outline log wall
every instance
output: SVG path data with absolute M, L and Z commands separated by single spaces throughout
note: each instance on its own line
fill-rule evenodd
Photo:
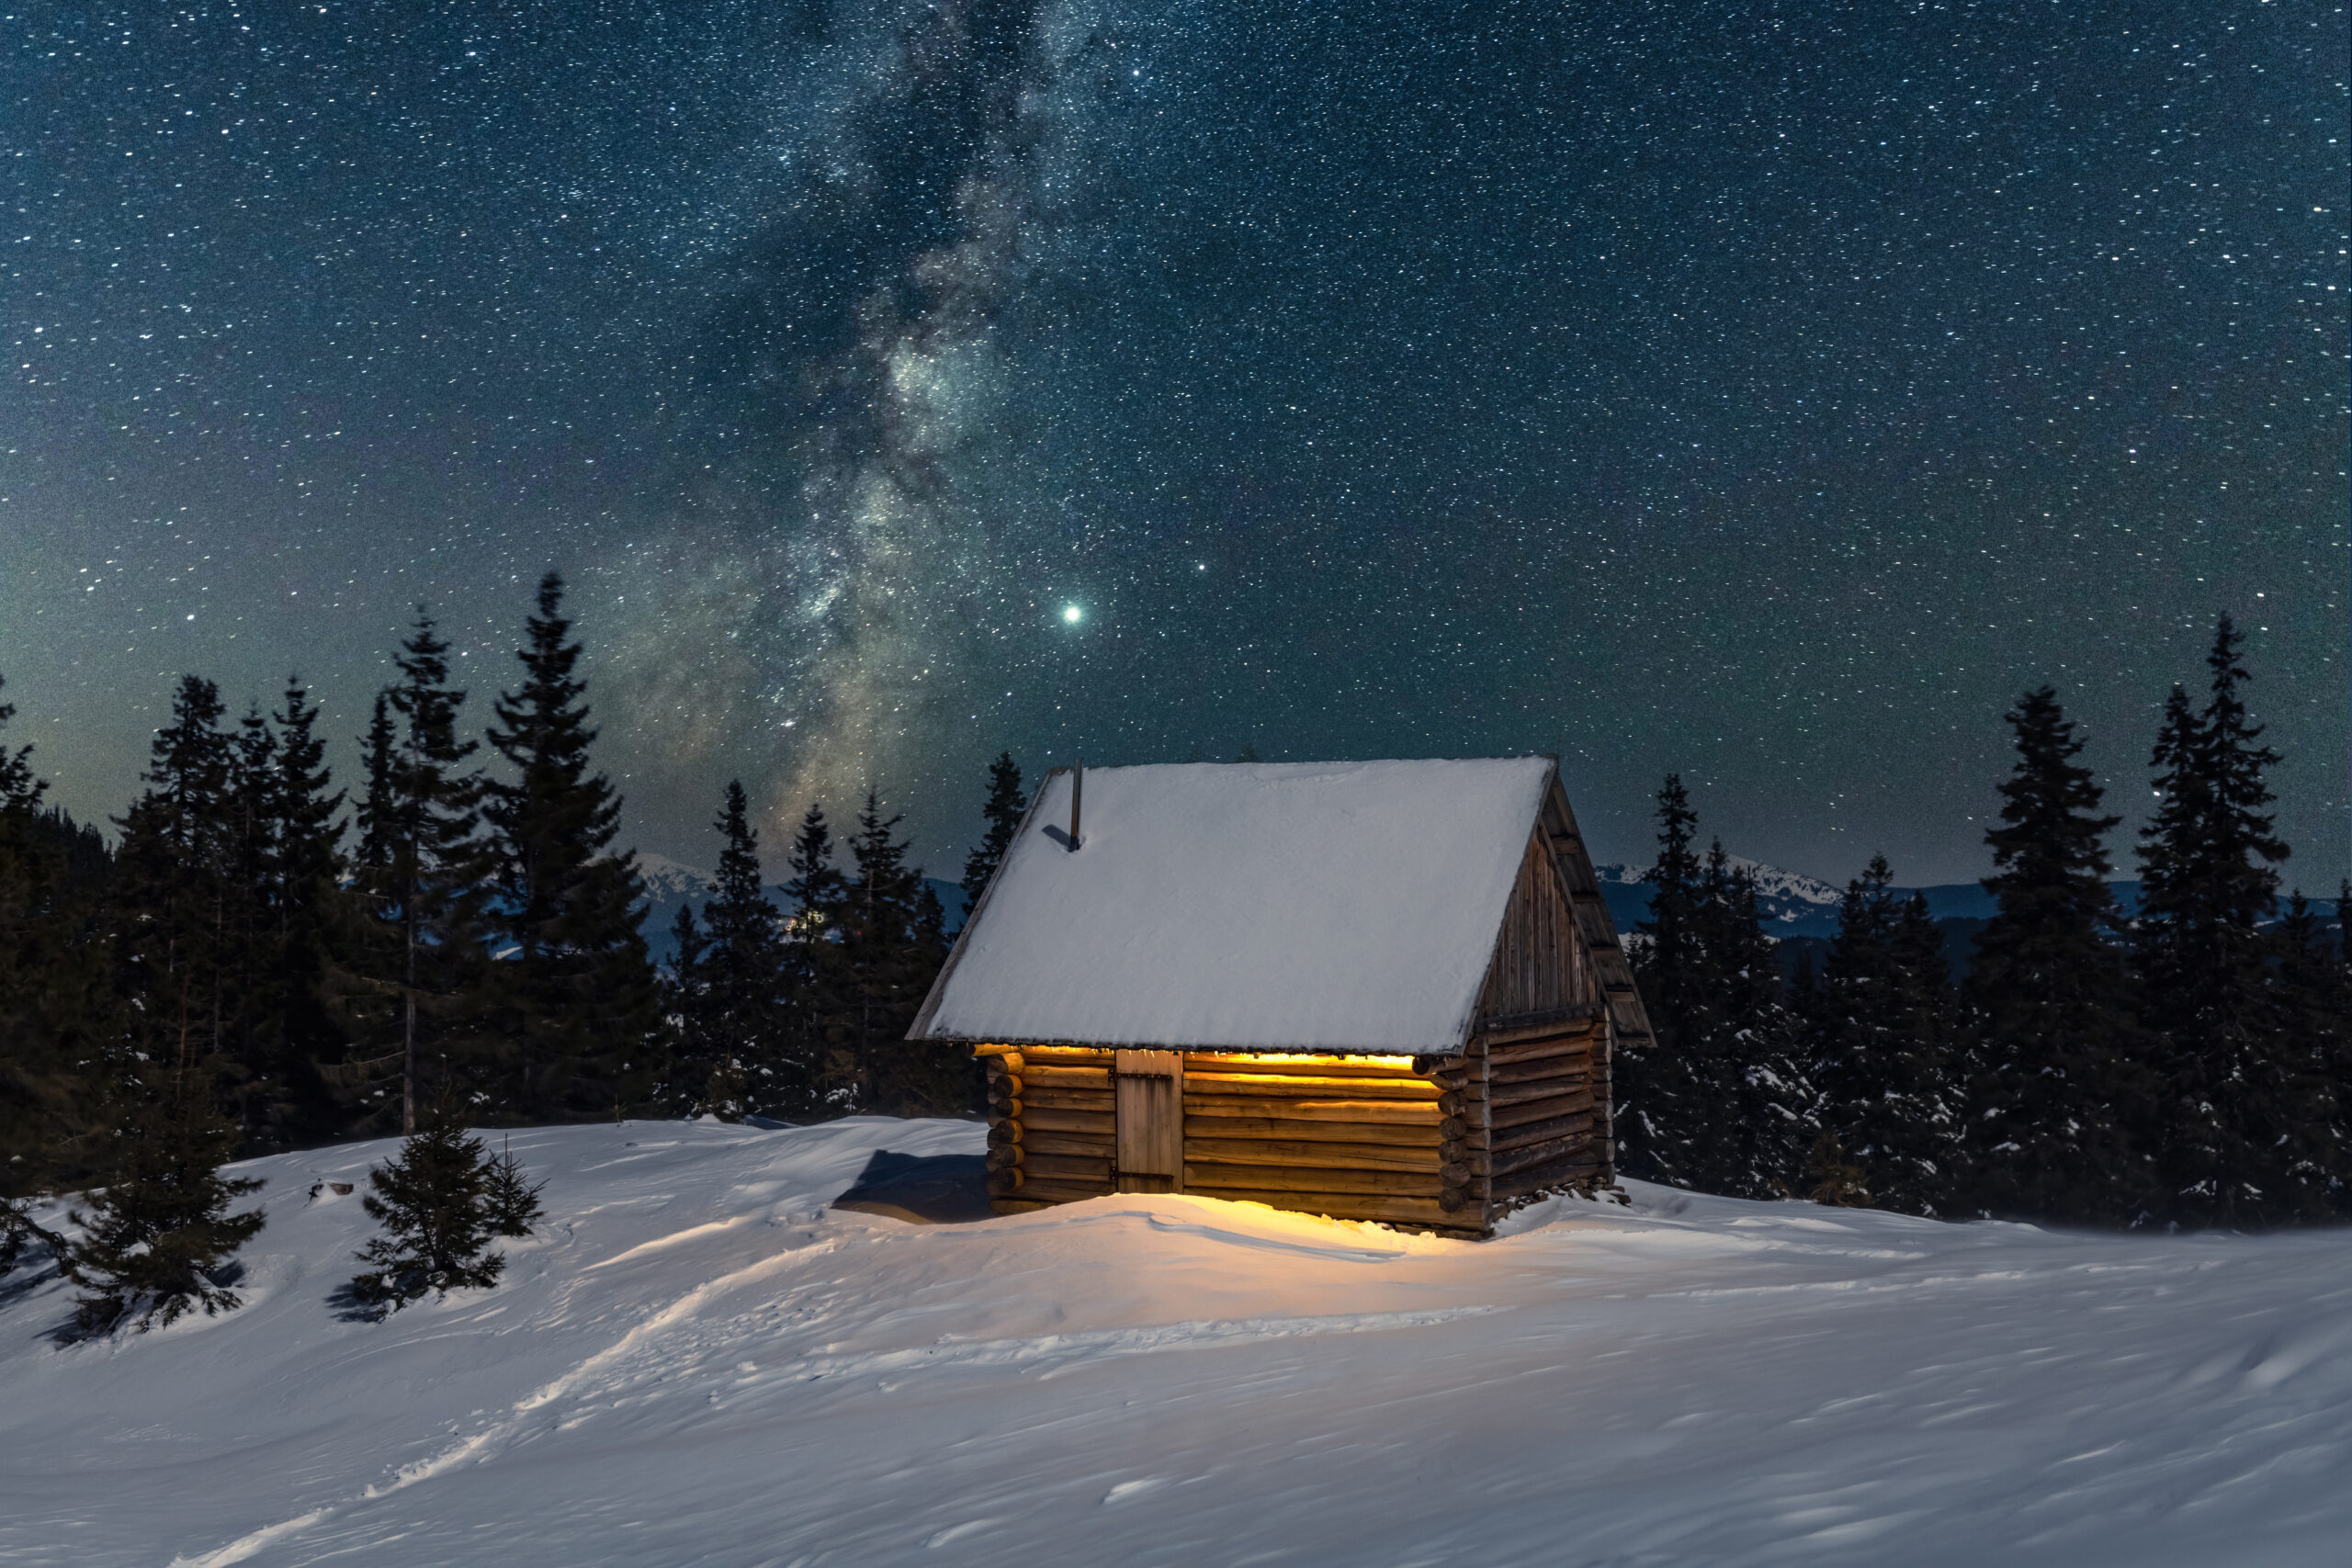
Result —
M 1568 1032 L 1477 1042 L 1464 1065 L 1477 1067 L 1486 1134 L 1484 1151 L 1464 1150 L 1486 1184 L 1488 1223 L 1530 1198 L 1546 1193 L 1606 1186 L 1613 1179 L 1613 1152 L 1610 1124 L 1611 1068 L 1608 1020 L 1602 1015 Z
M 1310 1213 L 1484 1234 L 1508 1210 L 1544 1193 L 1606 1186 L 1613 1178 L 1607 1018 L 1600 1014 L 1566 1028 L 1476 1038 L 1462 1056 L 1313 1058 L 1183 1053 L 1182 1191 Z M 1075 1047 L 988 1047 L 991 1202 L 1000 1213 L 1111 1194 L 1116 1182 L 1116 1120 L 1111 1052 Z
M 1438 1069 L 1478 1118 L 1484 1143 L 1467 1140 L 1447 1159 L 1467 1161 L 1478 1183 L 1486 1224 L 1538 1194 L 1607 1186 L 1613 1181 L 1613 1144 L 1610 1123 L 1614 1000 L 1593 942 L 1609 931 L 1603 905 L 1597 927 L 1578 919 L 1561 859 L 1548 840 L 1548 819 L 1530 840 L 1483 988 L 1478 1028 L 1464 1055 Z M 1574 834 L 1562 795 L 1555 803 L 1567 835 Z M 1611 935 L 1611 953 L 1623 960 Z
M 988 1062 L 989 1107 L 989 1163 L 992 1205 L 999 1213 L 1024 1212 L 1053 1203 L 1099 1196 L 1111 1191 L 1116 1126 L 1111 1052 L 1072 1047 L 981 1046 Z
M 1450 1171 L 1441 1151 L 1471 1133 L 1461 1100 L 1407 1056 L 1321 1056 L 1187 1052 L 1182 1055 L 1182 1191 L 1339 1217 L 1483 1231 L 1485 1204 L 1467 1191 L 1468 1168 L 1457 1161 Z M 992 1204 L 1001 1213 L 1108 1194 L 1115 1185 L 1116 1121 L 1111 1052 L 1075 1047 L 984 1046 L 989 1072 L 989 1176 Z
M 1441 1088 L 1405 1056 L 1316 1056 L 1186 1053 L 1183 1089 L 1184 1191 L 1344 1218 L 1450 1226 L 1480 1222 L 1445 1208 L 1440 1154 L 1447 1119 Z

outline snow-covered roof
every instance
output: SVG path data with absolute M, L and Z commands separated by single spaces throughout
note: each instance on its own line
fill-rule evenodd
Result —
M 1454 1051 L 1467 1039 L 1500 922 L 1555 766 L 1541 758 L 1289 764 L 1189 764 L 1089 769 L 1083 774 L 1080 849 L 1067 849 L 1072 775 L 1052 773 L 915 1025 L 914 1037 L 1257 1050 Z

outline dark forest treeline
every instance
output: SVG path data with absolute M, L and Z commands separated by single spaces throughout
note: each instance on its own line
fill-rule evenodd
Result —
M 44 806 L 27 749 L 0 750 L 0 1272 L 29 1243 L 63 1258 L 68 1239 L 39 1230 L 28 1197 L 79 1189 L 99 1194 L 85 1226 L 118 1266 L 163 1278 L 128 1291 L 202 1295 L 247 1230 L 220 1166 L 238 1156 L 411 1130 L 656 1115 L 783 1118 L 968 1111 L 978 1086 L 964 1053 L 903 1039 L 947 949 L 942 912 L 874 793 L 843 829 L 812 806 L 785 848 L 785 908 L 768 897 L 747 795 L 729 784 L 716 812 L 717 878 L 700 915 L 680 911 L 674 960 L 657 970 L 639 932 L 645 900 L 632 855 L 614 851 L 621 799 L 590 758 L 595 739 L 559 580 L 548 576 L 526 621 L 514 686 L 494 695 L 478 736 L 436 627 L 421 614 L 370 711 L 357 778 L 331 779 L 315 707 L 300 683 L 232 720 L 210 682 L 185 677 L 115 843 Z M 1941 1215 L 1999 1214 L 2082 1223 L 2257 1226 L 2338 1217 L 2352 1208 L 2343 1112 L 2352 1106 L 2352 975 L 2343 937 L 2296 897 L 2277 915 L 2278 842 L 2236 632 L 2222 621 L 2201 706 L 2176 689 L 2153 757 L 2158 804 L 2138 843 L 2143 905 L 2127 922 L 2110 901 L 2100 793 L 2052 692 L 2030 692 L 2008 716 L 2018 755 L 1990 842 L 1996 907 L 1960 984 L 1923 902 L 1897 897 L 1883 858 L 1850 886 L 1824 963 L 1786 984 L 1748 882 L 1718 847 L 1700 856 L 1696 814 L 1676 779 L 1661 792 L 1653 908 L 1635 945 L 1658 1044 L 1621 1060 L 1618 1129 L 1629 1174 L 1746 1197 L 1791 1194 Z M 1017 767 L 997 760 L 963 887 L 976 899 L 1008 846 L 1025 805 Z
M 683 915 L 677 960 L 657 970 L 639 930 L 646 904 L 633 854 L 614 850 L 622 800 L 590 758 L 595 738 L 558 578 L 548 575 L 527 620 L 515 683 L 483 705 L 452 684 L 448 646 L 423 612 L 396 656 L 397 680 L 374 698 L 356 780 L 331 778 L 315 707 L 300 684 L 232 719 L 211 682 L 184 677 L 110 852 L 100 834 L 44 806 L 28 748 L 0 750 L 0 1271 L 32 1236 L 28 1197 L 92 1187 L 133 1208 L 119 1252 L 142 1255 L 174 1235 L 217 1260 L 232 1244 L 213 1169 L 236 1157 L 435 1126 L 494 1126 L 650 1115 L 802 1118 L 865 1111 L 957 1114 L 977 1105 L 978 1079 L 963 1055 L 902 1039 L 946 951 L 942 911 L 875 794 L 838 847 L 822 809 L 812 807 L 791 848 L 790 913 L 766 900 L 743 790 L 729 785 L 715 827 L 725 847 L 705 923 Z M 1019 807 L 1019 773 L 1005 757 L 993 778 L 991 821 Z
M 1883 856 L 1849 887 L 1825 962 L 1783 986 L 1745 874 L 1695 856 L 1696 818 L 1677 778 L 1659 793 L 1659 861 L 1635 964 L 1658 1043 L 1621 1061 L 1618 1132 L 1627 1174 L 1737 1196 L 1798 1195 L 1934 1215 L 1995 1215 L 2086 1224 L 2258 1227 L 2352 1215 L 2352 960 L 2343 919 L 2325 924 L 2297 891 L 2279 908 L 2281 862 L 2264 773 L 2278 760 L 2247 714 L 2241 635 L 2223 616 L 2208 660 L 2211 681 L 2201 706 L 2175 686 L 2151 758 L 2156 805 L 2137 842 L 2143 903 L 2128 921 L 2111 901 L 2101 788 L 2077 760 L 2082 746 L 2051 688 L 2028 693 L 2008 714 L 2018 756 L 1989 843 L 1997 912 L 1978 934 L 1966 979 L 1959 985 L 1923 898 L 1897 899 Z

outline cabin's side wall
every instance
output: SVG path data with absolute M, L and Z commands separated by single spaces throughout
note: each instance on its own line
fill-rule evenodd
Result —
M 1462 1157 L 1484 1134 L 1456 1085 L 1434 1077 L 1443 1059 L 1187 1052 L 1183 1055 L 1183 1191 L 1342 1218 L 1476 1231 L 1484 1229 L 1485 1194 L 1471 1188 L 1472 1162 Z M 1115 1189 L 1116 1120 L 1112 1051 L 1071 1046 L 981 1046 L 989 1063 L 990 1192 L 995 1212 L 1008 1214 L 1110 1193 Z
M 1608 911 L 1606 900 L 1564 790 L 1555 775 L 1539 819 L 1538 829 L 1547 845 L 1576 919 L 1581 951 L 1592 975 L 1593 999 L 1606 1004 L 1611 1028 L 1603 1055 L 1612 1058 L 1621 1042 L 1640 1049 L 1651 1043 L 1652 1031 L 1627 956 Z
M 1583 924 L 1578 919 L 1542 825 L 1528 846 L 1482 996 L 1479 1029 L 1455 1069 L 1467 1114 L 1477 1121 L 1484 1147 L 1464 1149 L 1464 1157 L 1473 1164 L 1488 1224 L 1519 1202 L 1541 1192 L 1606 1186 L 1614 1179 L 1609 1119 L 1613 1032 L 1603 981 Z
M 1575 1030 L 1490 1038 L 1484 1042 L 1484 1111 L 1487 1122 L 1488 1199 L 1495 1215 L 1527 1198 L 1543 1192 L 1607 1186 L 1613 1179 L 1608 1117 L 1610 1085 L 1609 1021 L 1604 1012 Z
M 1591 962 L 1549 850 L 1538 837 L 1531 834 L 1498 937 L 1479 1007 L 1482 1017 L 1547 1015 L 1599 999 Z

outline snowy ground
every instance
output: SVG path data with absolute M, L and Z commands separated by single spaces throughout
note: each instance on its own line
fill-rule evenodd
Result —
M 388 1145 L 356 1145 L 254 1163 L 270 1212 L 240 1313 L 62 1350 L 43 1337 L 67 1306 L 54 1283 L 0 1305 L 0 1562 L 32 1564 L 742 1565 L 920 1563 L 1687 1564 L 2344 1564 L 2352 1548 L 2352 1234 L 2128 1240 L 1704 1199 L 1636 1187 L 1634 1208 L 1555 1202 L 1479 1246 L 1181 1197 L 1124 1198 L 953 1228 L 824 1210 L 876 1146 L 924 1154 L 978 1149 L 975 1125 L 864 1120 L 789 1132 L 658 1123 L 532 1131 L 513 1142 L 548 1186 L 549 1234 L 514 1247 L 509 1283 L 371 1324 L 338 1322 L 324 1303 L 368 1228 L 356 1197 L 305 1199 L 314 1179 L 355 1179 Z

